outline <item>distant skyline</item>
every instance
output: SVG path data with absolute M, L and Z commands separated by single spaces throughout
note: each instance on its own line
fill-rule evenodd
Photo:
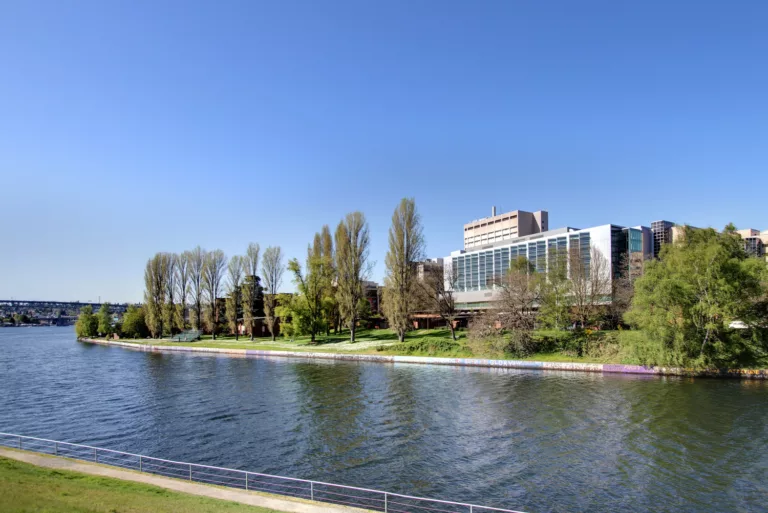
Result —
M 767 2 L 648 1 L 640 3 L 599 1 L 486 2 L 226 1 L 8 1 L 0 6 L 0 210 L 0 299 L 141 301 L 144 263 L 157 251 L 178 252 L 198 246 L 242 255 L 249 242 L 282 246 L 287 258 L 303 258 L 315 232 L 327 223 L 332 229 L 348 211 L 363 210 L 371 225 L 373 280 L 382 281 L 390 217 L 401 197 L 414 197 L 421 213 L 430 257 L 442 257 L 463 246 L 462 225 L 496 210 L 549 210 L 549 226 L 648 225 L 657 218 L 700 226 L 768 229 L 768 84 Z M 283 289 L 294 289 L 286 272 Z

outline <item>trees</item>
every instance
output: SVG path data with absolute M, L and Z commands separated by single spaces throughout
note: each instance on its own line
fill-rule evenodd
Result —
M 341 315 L 350 330 L 350 341 L 355 343 L 355 332 L 358 319 L 358 310 L 360 302 L 364 297 L 364 282 L 370 270 L 368 259 L 370 240 L 369 228 L 364 215 L 360 212 L 349 213 L 339 224 L 335 233 L 336 250 L 335 257 L 337 280 L 336 295 Z
M 536 318 L 536 308 L 540 301 L 543 275 L 537 274 L 533 265 L 525 257 L 518 257 L 518 259 L 512 262 L 509 271 L 497 281 L 499 292 L 497 304 L 498 318 L 503 328 L 528 332 L 534 330 Z
M 422 291 L 423 302 L 425 309 L 438 315 L 450 327 L 452 339 L 456 340 L 455 326 L 454 324 L 458 316 L 455 299 L 455 292 L 458 282 L 458 270 L 453 268 L 452 263 L 448 262 L 441 266 L 433 266 L 425 267 L 423 278 L 419 281 Z
M 293 300 L 291 313 L 294 318 L 294 325 L 298 326 L 300 332 L 310 334 L 312 344 L 316 343 L 316 335 L 324 329 L 323 314 L 323 303 L 324 281 L 322 256 L 309 247 L 305 271 L 297 259 L 290 260 L 288 264 L 288 270 L 293 274 L 294 280 L 300 295 Z
M 178 327 L 180 331 L 184 331 L 187 327 L 186 323 L 187 313 L 187 299 L 190 287 L 190 266 L 191 252 L 185 251 L 178 256 L 176 266 L 176 277 L 177 297 L 179 301 L 179 311 L 177 315 Z
M 234 332 L 236 340 L 239 340 L 239 334 L 237 322 L 238 321 L 241 305 L 241 292 L 243 273 L 243 258 L 235 254 L 229 261 L 228 268 L 228 296 L 226 302 L 226 316 L 230 330 Z
M 570 293 L 575 317 L 581 328 L 585 328 L 590 322 L 594 321 L 601 305 L 609 302 L 611 294 L 611 268 L 610 263 L 602 252 L 596 247 L 592 246 L 587 250 L 573 247 L 569 253 Z
M 553 250 L 548 259 L 548 271 L 546 277 L 540 281 L 540 303 L 538 319 L 543 325 L 556 330 L 564 330 L 570 323 L 570 309 L 572 302 L 572 298 L 569 292 L 571 286 L 568 275 L 568 252 Z
M 258 316 L 262 293 L 260 279 L 257 275 L 259 260 L 260 246 L 255 243 L 251 243 L 248 247 L 245 255 L 243 259 L 243 265 L 245 276 L 245 281 L 243 285 L 242 302 L 242 307 L 244 324 L 247 328 L 251 341 L 254 341 L 255 321 Z
M 188 253 L 190 290 L 192 304 L 194 311 L 194 328 L 198 330 L 202 330 L 202 324 L 203 302 L 205 289 L 204 286 L 204 275 L 205 263 L 207 259 L 207 252 L 198 246 Z
M 123 316 L 122 329 L 122 335 L 125 337 L 138 339 L 147 337 L 149 333 L 145 320 L 144 308 L 133 305 L 130 305 Z
M 109 303 L 103 303 L 100 308 L 97 314 L 98 324 L 98 333 L 103 336 L 107 337 L 114 333 L 114 329 L 112 325 L 112 318 L 110 314 L 110 307 Z
M 99 321 L 97 316 L 93 314 L 93 308 L 89 305 L 82 307 L 75 326 L 76 334 L 78 338 L 85 337 L 97 337 Z
M 634 283 L 639 276 L 642 275 L 642 266 L 643 264 L 642 255 L 624 255 L 621 259 L 618 270 L 614 273 L 614 277 L 611 284 L 611 299 L 608 311 L 608 316 L 612 327 L 616 327 L 620 325 L 624 316 L 629 309 L 631 305 L 634 292 Z
M 168 256 L 164 253 L 156 253 L 146 264 L 144 277 L 145 281 L 145 290 L 144 297 L 146 306 L 147 324 L 151 332 L 153 337 L 158 338 L 163 336 L 163 314 L 167 290 L 166 286 L 167 282 L 168 268 Z
M 410 317 L 417 305 L 418 294 L 415 287 L 416 271 L 416 263 L 424 258 L 424 252 L 425 246 L 420 217 L 416 209 L 415 200 L 403 198 L 392 216 L 392 224 L 389 230 L 389 248 L 385 258 L 386 271 L 384 283 L 383 306 L 384 312 L 392 329 L 396 331 L 399 341 L 404 341 Z
M 219 249 L 206 253 L 203 267 L 202 284 L 203 294 L 207 301 L 207 319 L 214 341 L 216 338 L 217 325 L 219 321 L 219 308 L 217 301 L 221 294 L 221 290 L 224 271 L 227 265 L 227 259 L 223 251 Z
M 746 255 L 738 235 L 729 230 L 719 233 L 711 229 L 697 230 L 688 228 L 682 241 L 664 247 L 659 260 L 646 263 L 644 275 L 637 279 L 631 309 L 625 316 L 628 321 L 645 332 L 645 342 L 634 349 L 642 363 L 684 366 L 709 366 L 754 365 L 768 353 L 768 278 L 765 264 Z M 730 323 L 737 320 L 745 324 L 746 329 L 730 329 Z
M 162 309 L 162 314 L 164 323 L 168 330 L 169 335 L 173 336 L 174 332 L 174 328 L 177 324 L 178 314 L 176 303 L 175 304 L 177 289 L 177 269 L 178 255 L 171 253 L 164 254 L 166 268 L 165 281 L 165 302 Z
M 282 283 L 282 278 L 284 270 L 282 261 L 283 257 L 281 249 L 278 245 L 277 247 L 268 247 L 265 251 L 262 260 L 262 270 L 265 293 L 264 298 L 264 306 L 265 320 L 273 341 L 275 340 L 275 334 L 278 300 L 278 290 Z
M 320 233 L 315 235 L 312 249 L 314 254 L 319 260 L 321 264 L 322 287 L 323 291 L 322 307 L 324 323 L 326 335 L 330 335 L 330 329 L 333 328 L 337 332 L 340 327 L 341 323 L 339 304 L 336 294 L 337 286 L 337 273 L 333 240 L 328 225 L 324 225 Z

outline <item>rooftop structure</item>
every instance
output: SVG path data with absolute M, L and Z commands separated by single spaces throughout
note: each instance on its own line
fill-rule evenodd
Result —
M 496 215 L 496 207 L 492 207 L 491 217 L 484 218 L 470 222 L 464 225 L 464 248 L 468 249 L 523 236 L 548 231 L 548 211 L 529 212 L 518 210 Z

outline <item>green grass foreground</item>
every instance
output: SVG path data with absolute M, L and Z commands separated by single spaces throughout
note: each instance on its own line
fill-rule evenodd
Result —
M 587 352 L 579 357 L 573 349 L 561 349 L 572 345 L 577 334 L 568 331 L 538 330 L 533 333 L 539 347 L 547 349 L 524 355 L 488 351 L 470 343 L 466 330 L 457 330 L 457 341 L 452 341 L 448 328 L 410 331 L 404 343 L 399 343 L 395 333 L 389 329 L 369 330 L 358 330 L 356 343 L 349 343 L 348 331 L 337 335 L 318 336 L 315 344 L 311 344 L 308 336 L 297 337 L 292 340 L 280 337 L 274 342 L 267 338 L 257 338 L 252 342 L 245 336 L 236 341 L 234 336 L 220 336 L 214 341 L 210 335 L 204 335 L 199 342 L 172 342 L 161 339 L 122 339 L 122 341 L 161 346 L 185 346 L 219 348 L 272 350 L 277 351 L 300 351 L 357 354 L 397 355 L 466 358 L 520 359 L 534 361 L 639 364 L 629 349 L 635 337 L 642 336 L 638 331 L 601 331 L 593 335 Z
M 153 486 L 110 478 L 93 476 L 76 472 L 45 468 L 10 459 L 0 457 L 0 512 L 34 512 L 57 513 L 61 512 L 104 513 L 208 513 L 268 513 L 274 510 L 176 492 Z

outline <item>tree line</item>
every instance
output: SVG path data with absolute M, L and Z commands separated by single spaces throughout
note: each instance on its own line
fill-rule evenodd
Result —
M 144 279 L 145 283 L 144 306 L 147 327 L 153 338 L 171 335 L 190 328 L 209 332 L 215 341 L 217 335 L 225 329 L 239 337 L 239 322 L 241 318 L 245 331 L 253 341 L 258 320 L 262 320 L 274 339 L 276 331 L 276 296 L 281 285 L 284 269 L 282 249 L 278 246 L 268 247 L 261 256 L 259 243 L 250 243 L 243 255 L 235 255 L 229 258 L 219 249 L 208 251 L 199 246 L 179 254 L 160 252 L 149 259 L 145 267 Z M 261 264 L 261 277 L 258 271 Z
M 91 319 L 100 316 L 84 309 L 78 322 L 78 336 L 86 336 L 120 334 L 131 338 L 149 336 L 156 338 L 173 335 L 190 328 L 210 333 L 213 338 L 225 331 L 238 337 L 240 321 L 253 341 L 258 320 L 263 320 L 274 341 L 278 329 L 287 336 L 309 335 L 311 342 L 316 342 L 318 335 L 347 330 L 353 343 L 360 322 L 372 316 L 371 306 L 366 297 L 366 282 L 370 277 L 373 263 L 370 259 L 370 229 L 364 214 L 355 210 L 341 219 L 332 235 L 329 225 L 323 226 L 308 246 L 304 262 L 292 257 L 285 266 L 283 252 L 279 246 L 267 248 L 261 256 L 259 244 L 250 243 L 244 254 L 228 257 L 219 249 L 208 251 L 200 247 L 180 253 L 159 252 L 147 261 L 144 273 L 144 304 L 130 308 L 118 329 L 107 329 Z M 417 281 L 418 263 L 424 259 L 425 246 L 421 219 L 413 199 L 405 198 L 399 203 L 392 216 L 381 307 L 391 327 L 402 341 L 410 327 L 412 315 L 429 304 L 423 283 L 432 283 L 449 297 L 452 291 L 445 291 L 444 281 L 430 274 L 431 279 Z M 297 290 L 297 294 L 278 294 L 287 269 Z

